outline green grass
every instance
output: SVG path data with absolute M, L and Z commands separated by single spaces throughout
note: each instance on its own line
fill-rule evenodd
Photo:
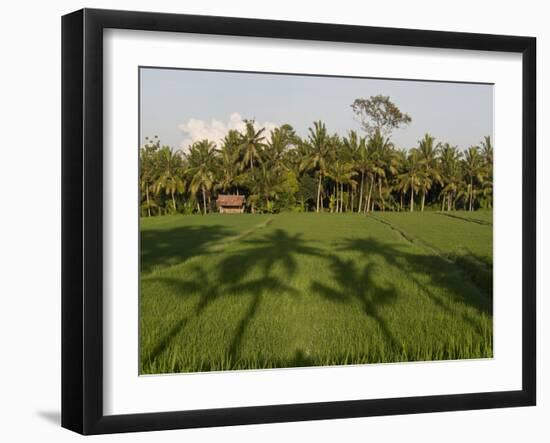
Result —
M 437 214 L 378 213 L 368 217 L 356 214 L 307 214 L 176 216 L 141 219 L 140 374 L 352 364 L 492 357 L 492 309 L 491 292 L 472 266 L 475 261 L 483 273 L 492 266 L 492 231 L 490 225 Z
M 480 210 L 476 211 L 471 211 L 473 212 L 465 211 L 443 212 L 442 214 L 453 216 L 453 215 L 460 218 L 464 218 L 471 221 L 476 222 L 479 224 L 493 225 L 492 224 L 493 215 L 492 210 Z
M 374 216 L 389 222 L 392 227 L 405 233 L 411 241 L 419 244 L 439 255 L 452 261 L 460 267 L 466 275 L 472 281 L 491 297 L 493 288 L 492 269 L 493 265 L 492 254 L 492 213 L 488 211 L 469 212 L 465 211 L 457 211 L 453 212 L 395 213 L 390 212 L 378 213 Z

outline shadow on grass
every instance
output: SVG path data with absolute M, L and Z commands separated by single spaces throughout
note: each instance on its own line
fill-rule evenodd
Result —
M 407 251 L 408 245 L 381 242 L 373 238 L 347 239 L 338 246 L 339 251 L 354 251 L 359 253 L 367 259 L 370 255 L 376 255 L 382 258 L 389 264 L 399 269 L 413 282 L 436 304 L 448 312 L 453 313 L 453 308 L 451 308 L 443 295 L 435 294 L 431 287 L 441 288 L 455 301 L 461 302 L 474 308 L 481 313 L 492 315 L 492 303 L 490 294 L 464 279 L 463 269 L 435 254 L 424 254 Z M 418 277 L 423 275 L 423 279 Z
M 450 259 L 454 261 L 464 272 L 468 278 L 481 288 L 492 300 L 493 294 L 493 267 L 492 263 L 488 257 L 473 253 L 469 251 L 465 250 L 464 253 L 459 253 L 451 256 Z
M 189 320 L 189 316 L 185 318 L 179 319 L 172 325 L 167 333 L 159 339 L 156 345 L 148 352 L 142 358 L 142 366 L 146 361 L 150 364 L 156 360 L 156 358 L 164 352 L 172 341 L 185 327 Z
M 182 297 L 198 295 L 193 308 L 186 318 L 174 320 L 163 337 L 159 337 L 158 344 L 149 350 L 143 350 L 142 363 L 147 366 L 143 372 L 155 373 L 156 361 L 162 358 L 175 340 L 186 335 L 185 329 L 190 319 L 198 319 L 209 306 L 222 297 L 234 297 L 246 303 L 241 317 L 234 320 L 231 337 L 227 346 L 227 355 L 232 366 L 238 366 L 241 359 L 240 351 L 244 339 L 265 298 L 284 293 L 299 296 L 300 292 L 288 283 L 299 270 L 299 256 L 315 256 L 323 259 L 327 265 L 317 271 L 331 275 L 332 283 L 313 282 L 310 287 L 312 292 L 335 303 L 360 304 L 364 314 L 376 322 L 389 352 L 400 350 L 399 343 L 383 315 L 381 308 L 395 302 L 399 296 L 399 291 L 391 282 L 382 286 L 372 277 L 383 270 L 371 260 L 375 256 L 379 256 L 389 265 L 402 271 L 408 280 L 412 282 L 440 309 L 451 315 L 460 315 L 475 329 L 481 328 L 479 320 L 464 312 L 459 313 L 451 301 L 460 301 L 484 313 L 492 315 L 492 303 L 479 288 L 466 282 L 457 266 L 437 255 L 418 253 L 407 244 L 395 244 L 379 241 L 373 238 L 353 238 L 344 240 L 335 246 L 336 253 L 327 254 L 314 247 L 299 234 L 291 234 L 279 228 L 239 242 L 239 250 L 222 257 L 218 264 L 209 271 L 199 265 L 189 264 L 187 278 L 147 276 L 148 281 L 161 283 L 172 288 L 173 292 Z M 231 234 L 218 227 L 206 227 L 179 231 L 182 239 L 176 239 L 182 246 L 191 240 L 191 246 L 181 253 L 182 258 L 209 252 L 208 244 Z M 311 358 L 300 353 L 290 362 L 288 366 L 308 366 L 313 364 Z M 156 246 L 163 260 L 171 259 L 179 253 L 172 247 L 165 250 L 163 246 Z M 343 259 L 337 252 L 356 252 L 362 260 Z M 173 230 L 167 232 L 166 241 L 174 235 Z M 432 288 L 441 288 L 440 294 Z M 150 249 L 149 254 L 157 253 Z M 198 229 L 200 234 L 195 238 Z
M 140 236 L 140 269 L 142 273 L 147 273 L 156 267 L 168 266 L 181 263 L 195 256 L 204 254 L 209 252 L 209 247 L 218 242 L 237 233 L 235 231 L 221 225 L 213 225 L 211 226 L 189 226 L 163 230 L 159 229 L 155 230 L 150 229 L 141 231 Z
M 239 361 L 239 349 L 243 338 L 258 310 L 265 294 L 287 293 L 299 296 L 299 291 L 283 282 L 281 276 L 292 278 L 298 266 L 295 255 L 300 254 L 321 255 L 316 249 L 306 245 L 300 234 L 290 235 L 282 230 L 278 229 L 256 239 L 244 240 L 240 243 L 246 247 L 220 261 L 216 272 L 208 273 L 200 266 L 194 266 L 189 270 L 193 275 L 191 279 L 186 280 L 170 277 L 149 277 L 147 281 L 160 283 L 171 287 L 175 293 L 185 296 L 190 293 L 198 294 L 199 298 L 190 317 L 199 317 L 207 307 L 223 296 L 249 298 L 250 302 L 244 314 L 237 322 L 227 353 L 231 362 Z M 157 345 L 143 356 L 143 362 L 153 362 L 168 348 L 170 343 L 184 330 L 188 319 L 179 319 L 171 326 L 165 336 L 160 338 Z M 259 277 L 250 279 L 250 274 L 259 273 Z M 274 269 L 280 267 L 280 271 L 276 274 Z
M 323 254 L 316 248 L 308 245 L 300 233 L 292 235 L 281 229 L 277 229 L 260 237 L 242 241 L 244 248 L 229 256 L 220 263 L 219 274 L 220 280 L 224 283 L 236 282 L 241 281 L 249 275 L 259 269 L 265 277 L 272 274 L 274 267 L 278 266 L 282 268 L 284 274 L 289 278 L 294 275 L 298 267 L 296 256 L 301 255 L 321 256 Z
M 315 282 L 311 285 L 311 289 L 331 301 L 342 303 L 349 303 L 354 301 L 359 301 L 365 314 L 376 322 L 389 349 L 393 351 L 398 351 L 398 345 L 396 340 L 385 320 L 379 313 L 379 307 L 392 303 L 396 300 L 398 293 L 394 286 L 382 287 L 374 282 L 373 277 L 376 266 L 371 262 L 361 267 L 351 259 L 343 260 L 335 255 L 330 255 L 329 260 L 333 280 L 336 284 L 337 288 Z
M 464 303 L 481 313 L 492 315 L 492 305 L 489 294 L 483 292 L 477 287 L 464 281 L 462 271 L 452 264 L 438 255 L 417 253 L 413 252 L 408 245 L 381 242 L 373 238 L 345 239 L 335 247 L 337 252 L 357 252 L 364 260 L 343 259 L 336 255 L 331 255 L 327 258 L 333 284 L 322 284 L 315 282 L 311 285 L 311 290 L 332 301 L 340 303 L 359 302 L 366 316 L 374 320 L 382 334 L 390 354 L 400 352 L 400 345 L 380 310 L 384 306 L 394 303 L 399 296 L 399 292 L 391 282 L 384 286 L 378 285 L 373 277 L 376 273 L 383 273 L 383 269 L 371 261 L 374 256 L 380 257 L 390 266 L 401 271 L 409 281 L 413 282 L 433 304 L 450 316 L 459 316 L 475 331 L 483 333 L 482 319 L 458 309 L 453 305 L 452 301 Z M 441 288 L 440 294 L 432 288 Z M 359 264 L 366 261 L 365 265 Z

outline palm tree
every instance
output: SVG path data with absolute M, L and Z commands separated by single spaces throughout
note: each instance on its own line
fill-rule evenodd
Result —
M 200 189 L 202 194 L 203 204 L 203 213 L 207 214 L 206 192 L 212 188 L 215 182 L 215 147 L 214 143 L 204 139 L 192 145 L 187 155 L 188 165 L 187 174 L 191 177 L 190 186 L 190 190 L 195 196 Z
M 220 150 L 219 151 L 219 181 L 216 188 L 226 192 L 232 188 L 233 186 L 241 183 L 243 179 L 241 175 L 242 170 L 242 166 L 239 161 L 240 157 L 240 152 L 239 148 L 240 142 L 240 134 L 234 130 L 230 130 L 224 139 Z M 237 194 L 239 193 L 238 186 L 237 188 Z
M 421 155 L 418 148 L 412 148 L 408 153 L 405 171 L 397 176 L 398 188 L 403 192 L 410 192 L 410 212 L 414 212 L 414 195 L 419 189 L 424 178 L 423 167 L 421 159 Z
M 423 163 L 423 167 L 421 172 L 418 177 L 419 181 L 419 189 L 421 193 L 421 212 L 424 212 L 425 200 L 426 195 L 432 187 L 434 180 L 430 172 L 426 170 Z
M 265 131 L 265 127 L 256 131 L 253 120 L 245 120 L 246 125 L 244 134 L 241 134 L 241 142 L 240 147 L 243 157 L 243 163 L 249 166 L 250 170 L 254 170 L 254 161 L 261 162 L 261 151 L 264 146 L 263 140 L 266 138 L 261 135 Z
M 378 195 L 378 203 L 379 209 L 383 211 L 385 208 L 385 200 L 382 185 L 387 183 L 387 174 L 396 174 L 397 159 L 395 155 L 394 145 L 390 142 L 389 138 L 384 137 L 380 130 L 376 130 L 372 136 L 368 140 L 367 147 L 373 160 L 371 184 L 367 198 L 369 207 L 371 202 L 372 193 L 375 181 L 377 181 Z M 371 206 L 374 207 L 374 202 Z
M 264 199 L 267 211 L 270 212 L 272 203 L 270 199 L 276 196 L 281 180 L 280 169 L 271 164 L 263 163 L 251 173 L 251 181 L 250 185 L 253 195 Z
M 286 162 L 286 156 L 289 150 L 297 145 L 298 140 L 293 128 L 290 125 L 286 124 L 278 128 L 275 128 L 271 133 L 270 141 L 266 145 L 263 153 L 265 158 L 275 167 L 281 169 L 288 169 Z
M 322 211 L 323 207 L 321 196 L 322 181 L 328 168 L 329 159 L 331 154 L 331 141 L 328 135 L 325 124 L 320 121 L 316 121 L 314 124 L 314 128 L 308 128 L 307 152 L 305 157 L 302 162 L 301 169 L 314 169 L 318 175 L 317 197 L 316 208 L 316 212 Z
M 484 175 L 479 194 L 484 198 L 480 202 L 480 206 L 488 208 L 492 208 L 493 192 L 493 186 L 492 175 L 490 178 Z
M 487 204 L 487 207 L 492 208 L 493 182 L 493 147 L 490 136 L 485 136 L 483 141 L 481 143 L 481 154 L 483 158 L 483 162 L 484 166 L 483 175 L 482 190 L 481 192 L 485 199 Z
M 441 179 L 439 170 L 439 166 L 437 158 L 437 154 L 439 149 L 439 144 L 435 145 L 435 138 L 426 133 L 423 139 L 419 141 L 419 153 L 423 168 L 423 177 L 421 185 L 422 198 L 421 201 L 421 212 L 425 211 L 424 210 L 426 193 L 431 189 L 431 187 L 434 181 L 441 183 Z
M 156 159 L 158 151 L 160 148 L 160 142 L 156 135 L 152 141 L 147 137 L 145 137 L 146 143 L 140 150 L 140 188 L 142 192 L 144 192 L 146 201 L 142 206 L 146 208 L 148 217 L 151 217 L 151 209 L 157 206 L 155 202 L 150 199 L 150 190 L 152 189 L 157 178 L 158 171 L 156 171 Z
M 485 136 L 483 141 L 481 143 L 481 152 L 485 163 L 492 166 L 493 162 L 493 147 L 490 136 Z
M 245 192 L 253 213 L 255 204 L 260 201 L 260 209 L 291 209 L 324 211 L 323 205 L 330 199 L 330 212 L 389 210 L 415 210 L 415 200 L 420 211 L 436 203 L 443 210 L 489 208 L 493 207 L 493 148 L 491 136 L 484 137 L 479 146 L 473 146 L 463 153 L 449 143 L 439 144 L 430 134 L 425 134 L 416 147 L 407 151 L 398 149 L 381 131 L 374 131 L 365 138 L 350 130 L 343 139 L 337 134 L 329 135 L 324 123 L 317 121 L 309 128 L 306 139 L 301 139 L 290 125 L 286 124 L 272 130 L 268 137 L 264 137 L 265 128 L 258 129 L 253 120 L 247 120 L 243 131 L 230 130 L 218 147 L 206 139 L 193 144 L 186 155 L 162 145 L 156 136 L 146 142 L 140 149 L 140 209 L 144 217 L 176 211 L 208 213 L 216 192 L 231 193 Z M 184 203 L 179 209 L 179 201 Z
M 392 181 L 393 189 L 399 193 L 399 211 L 403 211 L 403 198 L 406 191 L 404 190 L 403 183 L 400 183 L 399 176 L 407 171 L 407 162 L 408 152 L 404 149 L 397 149 L 395 155 L 397 173 L 394 176 Z
M 446 205 L 449 212 L 453 207 L 453 203 L 455 196 L 457 196 L 462 178 L 461 163 L 460 165 L 461 153 L 456 146 L 452 146 L 448 143 L 446 143 L 441 146 L 439 159 L 442 183 L 443 187 L 440 194 L 442 198 L 442 210 L 444 210 Z
M 352 185 L 352 186 L 356 184 L 356 180 L 352 180 L 356 173 L 353 166 L 353 163 L 340 159 L 336 159 L 331 165 L 327 173 L 335 182 L 336 212 L 343 212 L 344 200 L 344 184 Z
M 479 152 L 479 148 L 476 146 L 471 146 L 466 152 L 464 159 L 464 169 L 469 181 L 468 186 L 468 210 L 472 211 L 474 206 L 475 184 L 474 179 L 478 179 L 481 183 L 482 180 L 483 168 L 482 158 Z
M 159 152 L 161 168 L 161 172 L 155 184 L 155 188 L 157 194 L 164 190 L 166 194 L 171 196 L 172 203 L 174 212 L 177 211 L 175 196 L 176 192 L 183 193 L 185 188 L 185 184 L 182 177 L 182 160 L 180 152 L 172 150 L 169 146 L 163 146 Z
M 365 175 L 371 166 L 371 160 L 369 157 L 369 153 L 366 146 L 366 139 L 363 137 L 358 137 L 356 131 L 350 131 L 348 137 L 343 140 L 346 147 L 350 153 L 351 160 L 354 164 L 354 168 L 360 175 L 360 186 L 358 207 L 357 211 L 361 212 L 363 201 Z M 353 204 L 352 206 L 352 212 L 353 210 Z

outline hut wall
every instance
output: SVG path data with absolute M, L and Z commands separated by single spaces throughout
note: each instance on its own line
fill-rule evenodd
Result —
M 241 213 L 243 212 L 243 208 L 241 207 L 226 207 L 222 206 L 221 208 L 220 206 L 220 213 Z

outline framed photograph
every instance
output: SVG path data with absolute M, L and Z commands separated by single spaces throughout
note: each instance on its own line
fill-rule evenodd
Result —
M 62 17 L 62 426 L 83 434 L 93 434 L 536 405 L 536 321 L 535 38 L 236 18 L 84 9 Z

